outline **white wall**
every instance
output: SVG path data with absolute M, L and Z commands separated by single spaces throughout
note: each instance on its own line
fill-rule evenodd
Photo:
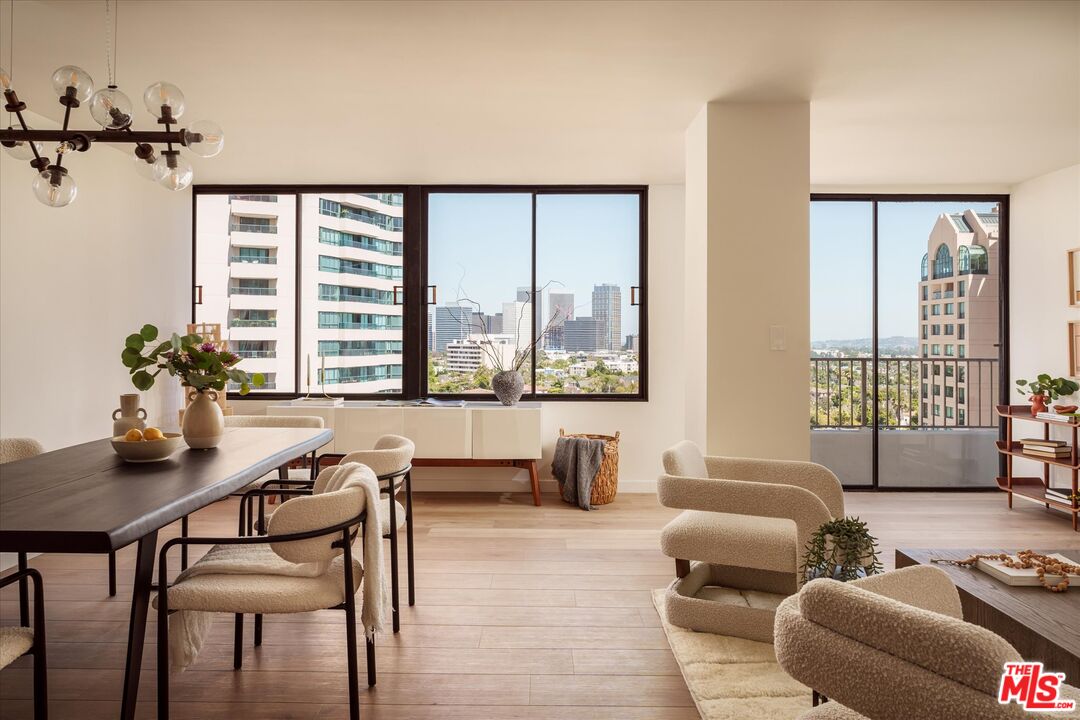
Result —
M 620 490 L 653 492 L 661 467 L 660 457 L 663 450 L 687 436 L 686 408 L 688 368 L 692 360 L 686 344 L 688 328 L 684 322 L 684 206 L 683 187 L 676 185 L 655 185 L 649 187 L 648 285 L 649 339 L 648 402 L 548 402 L 543 405 L 543 459 L 539 470 L 548 490 L 552 487 L 550 464 L 559 430 L 608 434 L 620 433 Z M 416 472 L 417 488 L 424 490 L 526 491 L 528 478 L 524 471 L 497 469 L 424 468 Z M 231 401 L 237 412 L 263 414 L 268 401 Z
M 1010 204 L 1010 273 L 1009 277 L 1011 381 L 1020 378 L 1030 379 L 1040 373 L 1069 377 L 1067 322 L 1080 320 L 1080 309 L 1068 307 L 1068 279 L 1067 250 L 1080 247 L 1080 164 L 1013 185 Z M 1037 475 L 1040 467 L 1030 462 L 1018 461 L 1014 473 Z M 1067 474 L 1055 468 L 1055 484 L 1067 485 Z M 1013 403 L 1029 402 L 1014 390 Z M 1066 439 L 1063 428 L 1054 430 L 1062 439 Z
M 183 328 L 190 313 L 190 193 L 173 193 L 137 176 L 126 154 L 104 145 L 70 156 L 65 164 L 80 188 L 75 203 L 65 208 L 50 208 L 38 203 L 31 190 L 32 168 L 0 152 L 0 436 L 32 436 L 53 449 L 108 436 L 120 392 L 136 392 L 119 358 L 126 336 L 149 322 L 166 332 Z M 143 399 L 152 424 L 175 429 L 180 396 L 174 379 L 157 384 Z M 36 115 L 29 123 L 45 129 L 52 124 Z

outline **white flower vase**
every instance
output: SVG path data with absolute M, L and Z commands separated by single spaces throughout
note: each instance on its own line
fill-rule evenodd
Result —
M 216 447 L 220 442 L 224 433 L 224 417 L 220 407 L 217 403 L 217 392 L 213 390 L 199 391 L 192 388 L 188 390 L 189 406 L 185 409 L 181 431 L 185 441 L 189 447 L 196 449 L 207 449 Z

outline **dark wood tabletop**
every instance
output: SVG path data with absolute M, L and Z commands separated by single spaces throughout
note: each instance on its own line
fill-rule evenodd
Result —
M 285 463 L 326 445 L 333 437 L 333 430 L 310 428 L 227 428 L 220 446 L 209 450 L 180 449 L 166 461 L 154 463 L 127 463 L 113 452 L 109 439 L 98 440 L 0 466 L 0 550 L 14 552 L 107 552 L 124 546 L 242 488 Z
M 987 628 L 1008 640 L 1026 660 L 1042 660 L 1050 669 L 1066 673 L 1070 684 L 1080 684 L 1080 582 L 1074 582 L 1065 593 L 1051 592 L 1041 586 L 1029 587 L 1010 586 L 977 569 L 937 563 L 933 565 L 945 571 L 958 589 L 966 620 Z M 1018 549 L 979 548 L 975 549 L 896 549 L 896 564 L 898 568 L 918 564 L 931 564 L 930 559 L 962 560 L 975 554 L 1015 553 Z M 1043 554 L 1058 553 L 1080 564 L 1080 550 L 1035 550 Z

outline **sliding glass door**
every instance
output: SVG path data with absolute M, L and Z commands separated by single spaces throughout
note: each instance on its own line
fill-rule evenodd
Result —
M 863 197 L 814 197 L 811 206 L 812 289 L 811 432 L 814 461 L 827 465 L 850 487 L 909 488 L 993 487 L 999 463 L 994 445 L 1000 430 L 993 406 L 1001 400 L 1006 357 L 1002 334 L 1005 307 L 1002 266 L 1007 230 L 1005 198 Z

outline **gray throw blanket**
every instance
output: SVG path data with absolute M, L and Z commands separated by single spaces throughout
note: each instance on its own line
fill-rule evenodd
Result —
M 590 503 L 592 486 L 602 463 L 605 446 L 604 441 L 595 439 L 560 437 L 557 441 L 552 466 L 553 475 L 559 480 L 561 496 L 564 501 L 577 505 L 584 510 L 594 509 Z

